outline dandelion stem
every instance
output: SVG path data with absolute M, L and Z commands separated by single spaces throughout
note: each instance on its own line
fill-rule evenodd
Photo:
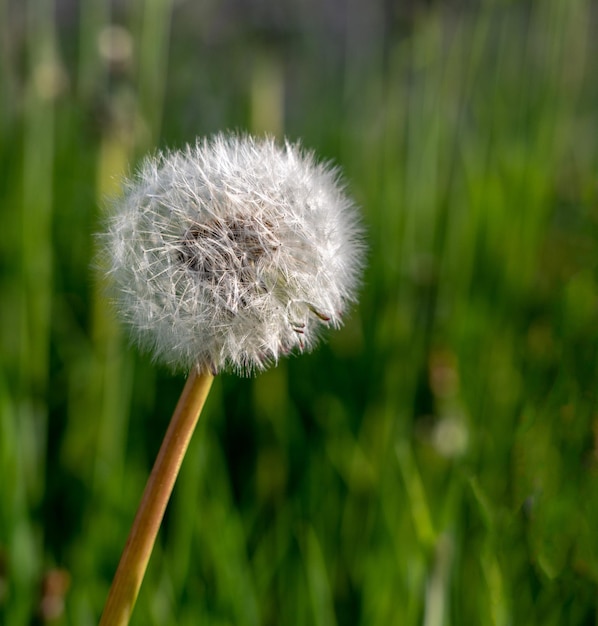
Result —
M 194 368 L 188 378 L 172 417 L 147 484 L 112 584 L 100 622 L 100 626 L 124 626 L 128 624 L 165 510 L 186 450 L 213 381 L 213 376 L 209 373 L 200 373 Z

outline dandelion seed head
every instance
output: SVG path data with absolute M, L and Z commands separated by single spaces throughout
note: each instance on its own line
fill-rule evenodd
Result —
M 220 134 L 177 151 L 146 158 L 134 178 L 126 182 L 123 196 L 115 202 L 102 245 L 118 308 L 140 346 L 176 369 L 232 370 L 243 375 L 262 370 L 289 352 L 311 350 L 317 343 L 325 326 L 338 327 L 349 305 L 355 300 L 364 257 L 363 238 L 356 207 L 346 193 L 338 171 L 295 144 L 278 145 L 273 139 Z

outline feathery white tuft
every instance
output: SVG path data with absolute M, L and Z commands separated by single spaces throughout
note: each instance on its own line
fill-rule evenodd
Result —
M 362 231 L 354 202 L 346 195 L 337 170 L 315 160 L 313 154 L 294 144 L 277 145 L 273 140 L 222 134 L 177 151 L 146 159 L 134 179 L 126 183 L 124 196 L 118 200 L 102 241 L 116 295 L 117 305 L 141 347 L 152 351 L 156 358 L 178 369 L 233 370 L 244 375 L 261 370 L 293 350 L 311 349 L 317 342 L 322 326 L 338 327 L 349 304 L 354 301 L 363 265 L 364 249 Z

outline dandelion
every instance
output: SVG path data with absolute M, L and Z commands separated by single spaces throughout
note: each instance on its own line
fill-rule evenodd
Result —
M 106 271 L 111 282 L 116 305 L 138 344 L 174 369 L 191 372 L 149 480 L 137 517 L 115 577 L 102 620 L 104 624 L 127 624 L 165 507 L 188 442 L 208 392 L 214 374 L 224 370 L 246 375 L 261 371 L 289 353 L 310 350 L 317 344 L 325 327 L 339 327 L 348 308 L 355 300 L 364 256 L 362 232 L 354 203 L 346 194 L 338 171 L 295 144 L 278 145 L 274 140 L 222 134 L 177 151 L 146 159 L 135 178 L 128 182 L 102 237 Z
M 135 180 L 130 183 L 108 230 L 106 241 L 110 268 L 118 293 L 119 306 L 140 345 L 176 369 L 233 370 L 244 375 L 262 369 L 293 350 L 311 349 L 317 342 L 322 326 L 339 326 L 348 304 L 353 300 L 362 262 L 361 238 L 354 205 L 344 193 L 337 172 L 294 145 L 277 146 L 273 140 L 221 135 L 177 152 L 146 160 Z

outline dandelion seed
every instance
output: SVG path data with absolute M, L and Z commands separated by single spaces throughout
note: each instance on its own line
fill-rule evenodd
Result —
M 336 169 L 317 162 L 312 154 L 291 143 L 279 146 L 271 139 L 258 140 L 249 137 L 218 135 L 178 151 L 147 159 L 118 202 L 104 239 L 109 268 L 116 290 L 118 305 L 140 346 L 176 369 L 231 370 L 244 375 L 261 370 L 291 351 L 314 348 L 324 326 L 338 327 L 348 306 L 354 299 L 363 262 L 362 235 L 355 206 L 345 193 Z

